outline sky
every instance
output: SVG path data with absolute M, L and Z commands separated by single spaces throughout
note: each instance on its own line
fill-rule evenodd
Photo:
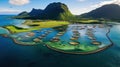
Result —
M 45 9 L 45 8 L 49 3 L 58 2 L 65 3 L 68 7 L 72 14 L 76 15 L 80 15 L 81 14 L 86 13 L 97 8 L 107 4 L 111 4 L 115 3 L 113 4 L 119 4 L 120 6 L 120 0 L 0 0 L 0 14 L 19 14 L 21 12 L 25 11 L 30 12 L 33 8 L 40 9 Z

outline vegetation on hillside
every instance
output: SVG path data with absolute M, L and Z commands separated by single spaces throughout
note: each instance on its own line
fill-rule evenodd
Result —
M 17 16 L 14 18 L 23 19 L 36 19 L 49 20 L 70 20 L 75 18 L 73 14 L 72 16 L 72 14 L 69 10 L 67 6 L 68 5 L 66 5 L 62 3 L 58 2 L 59 3 L 52 3 L 47 6 L 44 10 L 38 9 L 33 9 L 30 13 L 24 12 L 21 13 Z
M 80 15 L 79 17 L 84 18 L 88 18 L 99 19 L 104 18 L 102 19 L 113 20 L 119 20 L 120 18 L 120 6 L 116 4 L 107 4 L 109 5 L 105 5 L 90 12 Z

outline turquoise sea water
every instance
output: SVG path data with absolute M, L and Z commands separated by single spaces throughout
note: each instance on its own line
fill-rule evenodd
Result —
M 0 15 L 0 26 L 13 25 L 19 25 L 25 21 L 23 20 L 13 19 L 11 18 L 15 15 Z
M 18 44 L 16 44 L 9 38 L 7 38 L 0 36 L 0 67 L 120 67 L 120 36 L 120 25 L 114 25 L 111 30 L 110 34 L 110 37 L 114 43 L 114 45 L 108 49 L 98 53 L 87 55 L 73 55 L 60 53 L 49 49 L 46 47 L 42 45 L 32 46 L 22 46 Z M 0 26 L 11 25 L 15 25 L 19 23 L 24 22 L 24 20 L 10 19 L 8 18 L 12 16 L 0 16 Z

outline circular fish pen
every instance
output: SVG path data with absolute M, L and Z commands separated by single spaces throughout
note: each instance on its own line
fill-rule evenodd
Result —
M 94 26 L 90 27 L 92 25 L 86 24 L 79 24 L 75 25 L 73 24 L 69 26 L 67 26 L 69 27 L 63 30 L 63 28 L 54 29 L 52 28 L 44 28 L 39 31 L 40 32 L 36 31 L 29 32 L 14 34 L 10 36 L 10 37 L 14 39 L 15 42 L 21 44 L 25 44 L 29 45 L 30 44 L 34 45 L 41 44 L 45 45 L 49 48 L 56 51 L 64 53 L 73 54 L 89 54 L 98 52 L 106 49 L 112 45 L 111 41 L 107 38 L 109 37 L 108 35 L 110 31 L 110 28 L 109 31 L 105 31 L 109 29 L 104 28 L 106 27 L 104 26 L 99 27 L 99 24 L 93 25 Z M 94 32 L 95 31 L 97 32 Z

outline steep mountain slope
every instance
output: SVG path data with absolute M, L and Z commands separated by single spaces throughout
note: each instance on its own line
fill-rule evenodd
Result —
M 81 17 L 88 18 L 99 18 L 112 19 L 120 19 L 120 6 L 116 4 L 107 4 L 109 5 L 105 5 L 90 12 L 85 14 L 81 15 Z
M 52 3 L 47 6 L 44 10 L 38 9 L 31 9 L 33 10 L 29 13 L 26 13 L 26 17 L 25 15 L 23 16 L 21 15 L 24 15 L 20 13 L 16 18 L 20 18 L 19 17 L 23 19 L 25 18 L 34 19 L 41 19 L 54 20 L 68 20 L 74 18 L 74 17 L 69 10 L 67 6 L 68 5 L 66 5 L 62 3 L 58 2 L 59 3 Z M 22 11 L 22 13 L 23 13 L 23 12 Z

